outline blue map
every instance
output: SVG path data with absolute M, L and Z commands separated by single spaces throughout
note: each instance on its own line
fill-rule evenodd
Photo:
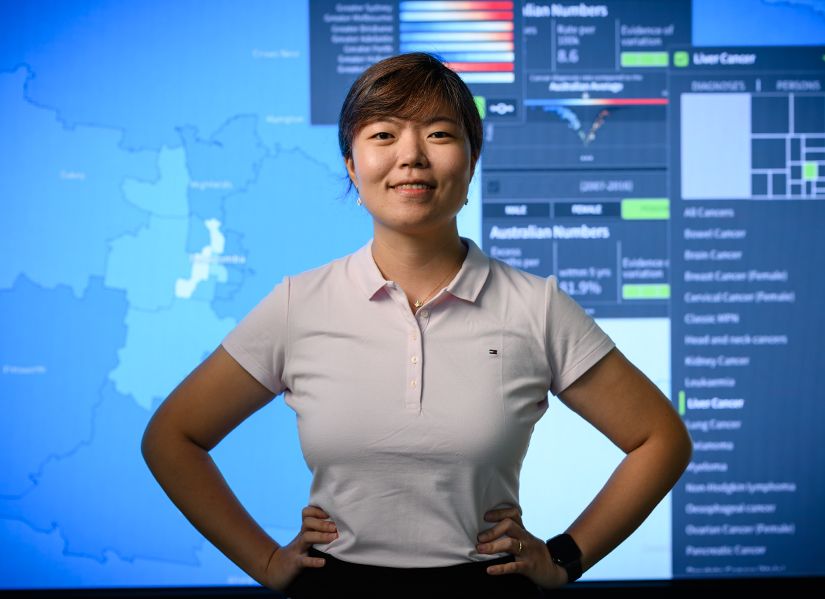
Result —
M 0 547 L 0 589 L 156 586 L 246 585 L 254 582 L 210 545 L 181 515 L 152 478 L 140 454 L 140 438 L 153 410 L 283 276 L 311 268 L 360 248 L 371 236 L 371 221 L 348 194 L 334 127 L 309 125 L 309 8 L 306 2 L 176 0 L 54 2 L 21 0 L 0 3 L 0 157 L 0 332 L 0 397 L 5 417 L 0 420 Z M 244 505 L 275 539 L 287 543 L 297 531 L 311 481 L 299 450 L 294 415 L 279 398 L 246 422 L 213 451 L 213 456 Z M 694 41 L 706 45 L 823 43 L 824 2 L 695 1 Z M 730 25 L 735 15 L 753 17 Z

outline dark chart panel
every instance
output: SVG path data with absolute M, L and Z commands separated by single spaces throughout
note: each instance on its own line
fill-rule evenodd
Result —
M 670 207 L 667 172 L 668 144 L 667 112 L 668 108 L 667 72 L 670 45 L 689 43 L 691 31 L 690 2 L 613 1 L 592 5 L 579 3 L 523 4 L 521 18 L 521 85 L 518 96 L 487 98 L 483 179 L 484 208 L 482 233 L 485 251 L 505 261 L 543 276 L 556 274 L 562 287 L 596 317 L 665 317 L 670 296 L 670 261 L 667 238 Z
M 673 152 L 671 166 L 672 187 L 681 197 L 675 198 L 672 219 L 673 292 L 672 323 L 673 395 L 696 444 L 692 463 L 673 493 L 674 576 L 811 575 L 822 570 L 825 518 L 821 507 L 825 501 L 825 409 L 819 375 L 825 367 L 820 347 L 825 323 L 821 306 L 825 286 L 820 274 L 825 241 L 812 224 L 825 222 L 824 168 L 825 112 L 823 48 L 697 48 L 676 52 L 683 57 L 670 72 Z

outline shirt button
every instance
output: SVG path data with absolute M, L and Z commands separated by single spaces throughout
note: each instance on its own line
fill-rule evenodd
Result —
M 412 387 L 416 387 L 416 382 L 415 380 L 411 380 L 410 382 L 410 386 Z
M 429 316 L 429 311 L 425 310 L 423 310 L 420 312 L 420 316 L 423 318 L 428 318 Z
M 411 363 L 416 364 L 417 364 L 418 360 L 416 356 L 412 356 L 411 359 Z

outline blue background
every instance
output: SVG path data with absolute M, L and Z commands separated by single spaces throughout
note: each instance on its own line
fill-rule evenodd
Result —
M 0 588 L 94 587 L 247 584 L 252 581 L 207 543 L 179 513 L 150 476 L 139 453 L 140 436 L 157 404 L 284 275 L 302 271 L 359 248 L 371 235 L 371 222 L 348 195 L 334 127 L 309 125 L 309 62 L 308 7 L 305 2 L 227 1 L 56 2 L 40 1 L 0 2 L 0 370 L 0 455 L 3 459 L 0 480 Z M 247 509 L 280 541 L 293 536 L 308 494 L 309 475 L 300 455 L 292 412 L 277 400 L 244 424 L 212 453 Z M 703 0 L 694 2 L 693 42 L 699 45 L 825 44 L 825 3 L 800 1 Z M 189 295 L 176 292 L 178 282 L 193 275 L 193 254 L 233 258 L 211 266 Z

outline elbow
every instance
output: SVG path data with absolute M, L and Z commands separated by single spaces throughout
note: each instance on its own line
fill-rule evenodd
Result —
M 680 470 L 680 475 L 685 472 L 692 458 L 693 450 L 693 444 L 689 437 L 688 437 L 686 442 L 683 445 L 681 453 Z
M 154 473 L 158 464 L 163 460 L 163 456 L 169 454 L 175 439 L 174 430 L 167 418 L 165 418 L 161 408 L 152 417 L 146 427 L 141 438 L 140 449 L 144 461 L 152 472 Z
M 175 463 L 180 460 L 181 456 L 188 455 L 194 450 L 208 453 L 208 449 L 195 442 L 187 433 L 183 424 L 167 410 L 162 405 L 152 417 L 144 430 L 140 444 L 140 449 L 143 460 L 156 478 L 163 471 L 167 470 L 170 464 Z
M 149 423 L 144 431 L 141 439 L 140 448 L 141 454 L 144 461 L 151 471 L 158 444 L 157 440 L 156 427 L 154 424 L 154 418 Z
M 685 425 L 681 418 L 677 416 L 677 424 L 672 434 L 673 442 L 673 455 L 678 467 L 679 477 L 686 470 L 692 458 L 693 452 L 693 441 Z

